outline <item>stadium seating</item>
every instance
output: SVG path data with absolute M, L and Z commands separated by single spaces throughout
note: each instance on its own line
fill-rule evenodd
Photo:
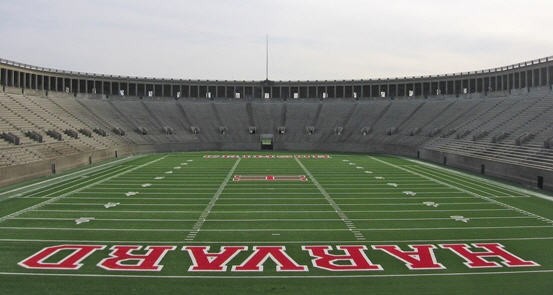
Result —
M 252 100 L 141 99 L 134 97 L 104 99 L 97 96 L 70 96 L 58 93 L 43 95 L 0 93 L 0 132 L 5 140 L 0 143 L 0 166 L 11 166 L 64 157 L 73 154 L 96 152 L 115 148 L 140 148 L 139 152 L 148 151 L 216 149 L 259 149 L 261 134 L 281 134 L 274 141 L 274 149 L 299 150 L 330 150 L 361 152 L 382 152 L 413 156 L 423 150 L 497 162 L 549 171 L 553 165 L 552 139 L 553 135 L 553 95 L 549 89 L 536 89 L 532 92 L 502 93 L 487 96 L 433 97 L 426 99 L 327 100 L 311 99 L 283 100 Z M 21 148 L 13 146 L 16 137 Z

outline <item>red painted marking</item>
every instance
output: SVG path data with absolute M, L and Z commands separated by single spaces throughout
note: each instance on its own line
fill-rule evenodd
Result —
M 149 246 L 145 247 L 146 253 L 144 254 L 136 254 L 132 252 L 142 250 L 142 246 L 136 245 L 116 245 L 111 248 L 112 251 L 109 258 L 105 258 L 97 264 L 101 268 L 112 271 L 160 271 L 164 266 L 159 264 L 167 252 L 177 248 L 174 246 Z
M 401 249 L 398 245 L 373 245 L 372 248 L 376 250 L 380 250 L 385 252 L 394 257 L 404 262 L 407 268 L 411 270 L 423 270 L 442 269 L 446 269 L 443 265 L 437 262 L 434 252 L 435 246 L 428 244 L 424 244 L 420 245 L 408 245 L 414 251 L 405 251 Z
M 235 175 L 232 180 L 236 182 L 241 181 L 299 181 L 304 182 L 308 181 L 307 177 L 304 175 Z
M 440 248 L 449 249 L 467 262 L 463 263 L 470 268 L 492 268 L 503 267 L 499 262 L 485 260 L 485 258 L 496 258 L 501 260 L 503 265 L 509 267 L 519 267 L 540 266 L 536 262 L 524 260 L 523 259 L 504 249 L 504 246 L 498 243 L 476 243 L 471 246 L 486 250 L 476 252 L 469 250 L 470 246 L 466 244 L 440 244 Z
M 25 268 L 32 269 L 44 269 L 67 270 L 77 270 L 82 266 L 81 262 L 87 257 L 97 250 L 105 249 L 105 245 L 58 245 L 44 248 L 37 253 L 20 262 L 19 265 Z M 62 259 L 56 262 L 44 262 L 61 251 L 71 251 Z
M 313 257 L 312 262 L 314 267 L 330 271 L 378 271 L 383 269 L 380 265 L 372 263 L 369 258 L 365 255 L 364 250 L 368 249 L 365 245 L 342 246 L 337 246 L 336 248 L 345 252 L 345 255 L 338 255 L 330 254 L 329 251 L 332 250 L 332 246 L 327 245 L 323 246 L 302 246 L 302 249 L 309 252 L 310 256 Z
M 303 272 L 308 271 L 308 266 L 300 265 L 287 254 L 285 246 L 254 246 L 253 248 L 254 252 L 240 265 L 231 267 L 233 272 L 259 272 L 263 271 L 263 264 L 270 258 L 276 265 L 276 272 Z
M 222 246 L 220 252 L 212 253 L 207 252 L 211 248 L 208 246 L 184 246 L 183 250 L 187 250 L 193 263 L 188 270 L 192 272 L 223 272 L 227 270 L 227 264 L 237 255 L 242 251 L 247 250 L 248 246 Z

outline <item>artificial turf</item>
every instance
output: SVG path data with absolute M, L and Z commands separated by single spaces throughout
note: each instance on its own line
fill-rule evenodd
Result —
M 61 176 L 54 181 L 28 187 L 29 183 L 0 192 L 0 287 L 3 294 L 203 294 L 335 294 L 339 293 L 374 294 L 551 294 L 553 284 L 553 202 L 539 197 L 535 193 L 475 176 L 403 158 L 384 156 L 332 154 L 327 157 L 312 157 L 310 153 L 294 158 L 292 153 L 271 153 L 272 157 L 248 157 L 267 153 L 239 152 L 202 152 L 147 155 Z M 107 271 L 96 265 L 108 256 L 113 245 L 168 245 L 177 246 L 162 259 L 163 270 L 156 272 Z M 463 259 L 439 244 L 500 243 L 508 250 L 523 259 L 536 262 L 539 266 L 510 268 L 505 266 L 482 269 L 468 268 Z M 330 245 L 336 255 L 344 253 L 335 248 L 340 245 L 366 245 L 365 255 L 373 262 L 384 269 L 376 271 L 346 271 L 334 272 L 314 267 L 309 253 L 301 248 L 308 245 Z M 82 261 L 83 266 L 77 270 L 46 270 L 25 268 L 17 264 L 44 248 L 64 244 L 106 245 L 105 249 L 97 251 Z M 251 255 L 254 246 L 285 246 L 287 254 L 299 264 L 308 267 L 306 272 L 278 272 L 273 261 L 267 258 L 260 272 L 236 272 L 230 267 L 239 265 Z M 229 262 L 227 270 L 222 272 L 190 272 L 189 267 L 194 263 L 182 246 L 210 246 L 210 252 L 217 252 L 223 246 L 248 246 Z M 396 245 L 406 251 L 414 244 L 433 244 L 437 261 L 445 267 L 438 270 L 410 270 L 405 263 L 384 252 L 371 249 L 375 245 Z M 273 176 L 306 176 L 307 181 L 296 180 L 274 181 Z M 262 177 L 268 176 L 267 180 L 233 181 L 236 175 Z M 78 224 L 74 220 L 85 217 L 90 221 Z M 51 261 L 61 260 L 63 253 L 58 253 Z

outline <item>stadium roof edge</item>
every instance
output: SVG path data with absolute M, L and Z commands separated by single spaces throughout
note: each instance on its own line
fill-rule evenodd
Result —
M 234 83 L 252 83 L 275 82 L 286 82 L 296 84 L 300 84 L 325 83 L 330 81 L 346 83 L 348 82 L 359 83 L 389 81 L 396 81 L 420 79 L 437 79 L 447 77 L 457 77 L 502 72 L 529 66 L 538 65 L 549 62 L 553 62 L 553 56 L 541 58 L 504 66 L 475 71 L 451 73 L 421 76 L 381 78 L 359 79 L 327 80 L 302 80 L 292 81 L 278 80 L 274 81 L 254 80 L 212 80 L 190 79 L 165 78 L 129 76 L 107 74 L 103 74 L 73 71 L 36 66 L 0 58 L 0 65 L 12 66 L 13 67 L 52 74 L 56 74 L 94 78 L 105 78 L 121 80 L 131 80 L 161 82 L 165 81 L 172 82 L 184 82 L 209 83 L 219 83 L 223 82 Z

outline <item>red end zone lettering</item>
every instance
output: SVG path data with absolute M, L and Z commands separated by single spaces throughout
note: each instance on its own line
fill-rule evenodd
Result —
M 518 267 L 541 266 L 535 262 L 525 260 L 505 250 L 503 245 L 498 243 L 476 243 L 471 245 L 484 250 L 485 251 L 478 251 L 474 252 L 470 250 L 470 246 L 466 244 L 440 244 L 440 248 L 449 249 L 457 255 L 465 260 L 464 264 L 470 268 L 495 268 L 502 267 L 502 265 L 494 261 L 489 261 L 483 258 L 498 258 L 502 260 L 502 264 L 508 267 Z
M 373 264 L 365 254 L 364 251 L 368 248 L 363 245 L 357 245 L 353 246 L 337 246 L 337 249 L 344 251 L 346 255 L 335 255 L 328 253 L 333 248 L 330 246 L 302 246 L 302 249 L 308 251 L 312 258 L 312 262 L 313 266 L 322 269 L 332 271 L 368 271 L 383 270 L 382 266 L 375 264 Z M 347 262 L 350 264 L 338 264 L 338 262 Z
M 276 264 L 276 272 L 304 272 L 308 271 L 308 266 L 300 265 L 289 256 L 285 251 L 286 250 L 285 246 L 254 246 L 253 248 L 254 252 L 240 265 L 231 267 L 233 272 L 259 272 L 263 271 L 263 265 L 268 258 L 272 259 Z
M 373 263 L 366 252 L 370 249 L 383 252 L 404 263 L 409 270 L 443 270 L 447 269 L 439 260 L 435 252 L 439 251 L 450 256 L 449 250 L 461 258 L 452 264 L 464 263 L 468 268 L 529 267 L 541 266 L 533 261 L 524 259 L 506 250 L 501 243 L 476 243 L 471 245 L 465 244 L 425 244 L 407 245 L 411 250 L 404 250 L 398 245 L 373 245 L 369 248 L 365 245 L 339 245 L 334 247 L 329 245 L 311 245 L 301 246 L 300 257 L 290 257 L 284 245 L 266 246 L 253 246 L 248 254 L 249 247 L 244 245 L 221 246 L 219 251 L 209 252 L 211 246 L 203 245 L 182 246 L 182 250 L 188 254 L 192 263 L 188 267 L 188 272 L 226 272 L 231 265 L 231 272 L 263 272 L 265 263 L 270 260 L 275 264 L 277 272 L 309 272 L 308 266 L 298 263 L 311 259 L 312 267 L 332 272 L 368 272 L 385 270 L 380 264 Z M 142 271 L 157 272 L 163 269 L 161 262 L 169 251 L 175 250 L 177 246 L 163 245 L 150 245 L 145 247 L 138 245 L 113 245 L 108 253 L 105 245 L 61 245 L 46 247 L 18 263 L 19 266 L 29 269 L 48 270 L 79 270 L 92 254 L 101 251 L 104 258 L 100 258 L 96 266 L 107 271 Z M 180 259 L 170 262 L 181 263 Z
M 148 252 L 142 255 L 132 253 L 142 249 L 142 246 L 134 245 L 116 245 L 111 248 L 112 251 L 109 258 L 105 258 L 97 264 L 101 268 L 112 271 L 160 271 L 164 266 L 159 264 L 168 251 L 176 250 L 176 246 L 150 246 L 144 247 Z
M 237 255 L 242 251 L 247 250 L 248 246 L 222 246 L 220 252 L 214 253 L 210 253 L 206 252 L 211 248 L 208 246 L 185 246 L 181 249 L 188 251 L 193 264 L 188 270 L 192 272 L 223 272 L 227 270 L 227 264 Z
M 437 262 L 435 255 L 433 250 L 437 248 L 433 245 L 408 245 L 413 251 L 405 251 L 401 250 L 399 246 L 395 245 L 373 245 L 372 248 L 376 250 L 380 250 L 385 252 L 394 257 L 404 262 L 407 268 L 411 270 L 423 270 L 442 269 L 446 269 L 442 264 Z
M 81 262 L 97 250 L 105 249 L 106 245 L 58 245 L 44 248 L 35 254 L 18 263 L 22 267 L 30 269 L 46 269 L 69 270 L 76 270 L 83 266 Z M 56 262 L 44 262 L 51 257 L 61 252 L 62 251 L 71 251 L 64 258 Z

